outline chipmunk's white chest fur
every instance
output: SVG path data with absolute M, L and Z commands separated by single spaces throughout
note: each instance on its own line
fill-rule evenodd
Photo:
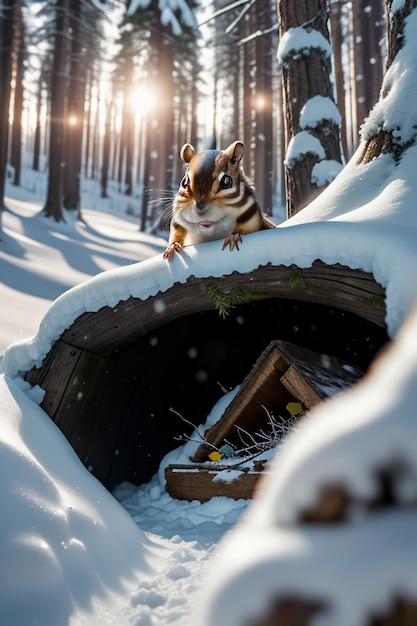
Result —
M 228 210 L 215 204 L 210 204 L 205 208 L 204 212 L 198 211 L 195 206 L 190 207 L 177 216 L 177 223 L 184 227 L 187 232 L 184 243 L 184 245 L 191 245 L 221 239 L 233 233 L 236 225 L 236 220 L 232 209 Z

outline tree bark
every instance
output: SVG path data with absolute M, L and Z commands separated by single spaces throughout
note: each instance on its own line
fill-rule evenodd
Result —
M 1 210 L 5 208 L 5 202 L 4 200 L 7 168 L 7 153 L 9 129 L 9 113 L 11 89 L 12 56 L 13 34 L 13 17 L 14 0 L 5 0 L 2 5 L 0 16 L 0 74 L 1 78 L 0 83 L 0 217 L 1 215 Z
M 383 154 L 392 154 L 395 161 L 399 161 L 404 151 L 409 147 L 414 144 L 416 140 L 416 136 L 404 143 L 399 143 L 395 141 L 391 130 L 385 130 L 382 125 L 374 134 L 364 140 L 362 150 L 357 162 L 358 165 L 368 163 Z M 387 10 L 387 69 L 389 68 L 398 53 L 406 44 L 406 40 L 404 30 L 406 18 L 417 8 L 417 0 L 406 0 L 401 8 L 392 14 L 391 9 L 393 2 L 392 0 L 387 0 L 386 4 Z M 388 94 L 381 89 L 379 100 L 382 101 Z M 413 109 L 409 109 L 411 115 Z
M 24 37 L 21 0 L 18 0 L 14 6 L 15 17 L 14 20 L 14 33 L 13 38 L 14 42 L 13 46 L 14 52 L 14 75 L 15 81 L 14 96 L 13 119 L 11 139 L 11 149 L 10 162 L 14 170 L 13 184 L 19 186 L 21 178 L 22 135 L 23 90 L 23 80 L 24 68 L 23 64 L 24 58 L 24 48 L 23 41 Z
M 54 48 L 50 104 L 50 117 L 49 165 L 47 195 L 44 212 L 47 217 L 51 217 L 57 222 L 64 221 L 62 202 L 62 177 L 65 107 L 66 84 L 67 78 L 67 64 L 68 42 L 66 35 L 68 30 L 68 13 L 67 0 L 57 0 L 56 11 L 56 26 Z
M 42 75 L 39 79 L 37 92 L 36 97 L 36 122 L 35 127 L 34 142 L 33 161 L 32 166 L 34 171 L 39 171 L 40 164 L 41 142 L 41 129 L 42 123 L 41 119 L 42 101 L 42 82 L 43 78 Z
M 330 79 L 331 71 L 331 57 L 322 46 L 312 47 L 289 52 L 288 56 L 281 60 L 282 68 L 285 118 L 285 143 L 287 152 L 291 140 L 301 131 L 300 118 L 302 108 L 313 96 L 322 96 L 333 101 L 333 87 Z M 330 48 L 327 21 L 327 0 L 278 0 L 278 20 L 281 39 L 290 29 L 301 28 L 307 33 L 317 33 L 322 36 L 322 41 L 328 43 Z M 312 170 L 315 164 L 323 158 L 309 150 L 306 155 L 302 155 L 293 162 L 286 162 L 287 217 L 291 217 L 305 206 L 323 190 L 324 186 L 319 186 L 312 182 Z M 326 160 L 342 161 L 340 148 L 339 125 L 332 119 L 326 119 L 312 128 L 308 128 L 308 133 L 318 139 L 325 153 Z
M 67 102 L 67 112 L 65 120 L 64 134 L 63 193 L 63 205 L 68 210 L 74 210 L 80 215 L 81 194 L 80 190 L 82 159 L 82 147 L 85 97 L 86 93 L 86 76 L 87 70 L 80 29 L 82 13 L 80 0 L 70 0 L 70 9 L 69 28 L 71 36 L 71 50 Z
M 354 115 L 355 123 L 354 135 L 359 141 L 360 127 L 370 110 L 377 100 L 382 80 L 383 72 L 381 53 L 379 42 L 383 35 L 381 20 L 383 9 L 382 0 L 354 0 L 352 4 L 353 36 L 352 75 L 355 86 L 355 100 L 352 104 L 355 109 Z
M 334 59 L 336 94 L 336 102 L 342 118 L 341 126 L 340 130 L 344 156 L 347 161 L 352 154 L 349 154 L 347 136 L 346 104 L 345 99 L 343 60 L 342 47 L 343 43 L 342 20 L 342 14 L 341 12 L 343 0 L 338 0 L 331 3 L 330 11 L 331 31 L 331 36 Z
M 273 169 L 273 129 L 272 118 L 273 112 L 272 100 L 273 96 L 272 89 L 272 52 L 270 44 L 270 37 L 264 36 L 257 37 L 255 41 L 256 76 L 254 110 L 254 176 L 254 180 L 257 198 L 263 212 L 268 215 L 272 215 L 273 203 L 272 191 Z M 271 12 L 263 7 L 258 12 L 257 17 L 259 31 L 264 32 L 271 28 Z
M 107 191 L 110 160 L 111 132 L 111 117 L 112 105 L 111 103 L 107 105 L 105 120 L 105 125 L 103 143 L 102 157 L 101 174 L 101 198 L 108 198 L 108 189 Z
M 147 116 L 147 146 L 145 172 L 149 174 L 148 181 L 152 181 L 152 185 L 144 190 L 144 200 L 147 206 L 142 208 L 142 215 L 150 215 L 149 202 L 160 200 L 161 196 L 172 189 L 173 179 L 173 160 L 178 153 L 178 148 L 175 144 L 174 119 L 174 82 L 173 78 L 174 66 L 174 52 L 171 37 L 163 28 L 153 29 L 150 38 L 151 54 L 149 60 L 150 79 L 152 91 L 156 94 L 157 102 Z

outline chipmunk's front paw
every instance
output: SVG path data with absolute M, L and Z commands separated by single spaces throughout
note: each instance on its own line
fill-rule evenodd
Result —
M 163 254 L 163 258 L 169 260 L 167 261 L 172 261 L 173 256 L 174 252 L 181 253 L 183 249 L 183 245 L 179 242 L 172 242 L 167 248 Z
M 228 247 L 232 250 L 236 247 L 236 248 L 239 252 L 239 243 L 243 242 L 242 241 L 242 238 L 240 233 L 233 233 L 225 238 L 222 249 L 223 250 Z

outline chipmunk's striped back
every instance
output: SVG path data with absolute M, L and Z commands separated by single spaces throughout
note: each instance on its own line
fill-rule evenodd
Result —
M 169 245 L 164 255 L 171 261 L 174 250 L 181 252 L 182 246 L 220 239 L 224 239 L 223 249 L 228 246 L 232 249 L 238 246 L 242 235 L 264 229 L 276 227 L 262 213 L 256 198 L 254 189 L 245 175 L 240 164 L 243 154 L 243 142 L 236 141 L 223 151 L 212 150 L 196 153 L 190 144 L 185 144 L 180 153 L 181 158 L 187 165 L 187 169 L 174 200 Z

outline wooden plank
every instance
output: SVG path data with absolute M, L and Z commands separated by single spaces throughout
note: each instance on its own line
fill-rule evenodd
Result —
M 81 353 L 80 349 L 58 341 L 50 353 L 51 357 L 47 358 L 39 372 L 37 377 L 40 385 L 46 392 L 43 400 L 41 406 L 46 413 L 52 418 L 54 418 L 62 399 L 63 390 L 67 387 L 69 381 L 78 363 Z M 31 384 L 35 384 L 34 382 L 35 378 L 32 376 L 27 378 Z
M 280 379 L 282 383 L 290 393 L 308 409 L 312 408 L 323 400 L 323 396 L 320 396 L 310 385 L 306 380 L 301 377 L 294 365 L 291 365 Z
M 219 447 L 226 438 L 232 443 L 239 445 L 239 429 L 247 430 L 253 433 L 268 425 L 268 411 L 278 410 L 283 407 L 294 398 L 288 390 L 281 384 L 281 375 L 289 367 L 272 342 L 262 353 L 249 373 L 245 378 L 238 393 L 227 408 L 222 418 L 205 433 L 205 438 L 210 444 Z M 199 462 L 206 460 L 208 455 L 212 448 L 203 444 L 197 450 L 193 460 Z
M 95 412 L 94 408 L 99 402 L 107 386 L 113 366 L 113 361 L 87 352 L 82 352 L 63 393 L 61 388 L 62 399 L 55 414 L 55 421 L 82 460 L 85 456 L 89 441 L 90 434 L 94 426 L 95 420 Z
M 326 397 L 330 397 L 354 384 L 363 377 L 363 372 L 357 367 L 331 356 L 314 352 L 286 342 L 277 342 L 276 346 L 282 356 L 291 367 L 291 371 L 285 374 L 281 381 L 292 394 L 306 393 L 306 400 L 311 394 L 311 406 L 300 397 L 296 397 L 310 408 Z
M 33 386 L 37 385 L 42 386 L 43 380 L 44 380 L 51 365 L 55 358 L 57 350 L 58 350 L 61 342 L 57 341 L 52 346 L 49 352 L 43 360 L 40 367 L 34 367 L 25 374 L 25 380 Z
M 258 482 L 263 473 L 261 472 L 243 472 L 231 482 L 226 482 L 223 480 L 213 480 L 219 475 L 218 471 L 212 470 L 186 469 L 182 470 L 169 467 L 165 469 L 166 485 L 166 490 L 172 497 L 181 500 L 198 500 L 201 502 L 206 502 L 212 498 L 218 496 L 225 496 L 236 500 L 252 498 Z

